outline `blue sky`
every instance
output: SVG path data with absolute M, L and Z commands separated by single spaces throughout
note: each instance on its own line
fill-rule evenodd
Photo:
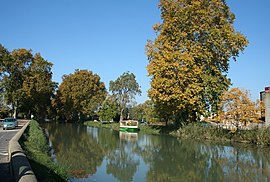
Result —
M 150 79 L 147 75 L 146 67 L 148 62 L 145 52 L 145 46 L 147 39 L 154 39 L 155 35 L 152 29 L 153 24 L 160 22 L 160 13 L 158 7 L 158 0 L 45 0 L 41 1 L 33 0 L 2 0 L 0 8 L 1 25 L 0 30 L 0 43 L 10 51 L 17 48 L 23 48 L 32 49 L 33 53 L 40 52 L 43 57 L 54 64 L 53 69 L 53 80 L 60 83 L 64 74 L 74 73 L 75 69 L 88 69 L 99 75 L 108 89 L 110 81 L 115 79 L 125 72 L 129 71 L 135 74 L 138 82 L 141 86 L 142 91 L 142 95 L 136 99 L 140 103 L 147 100 L 147 91 L 150 86 Z M 247 88 L 251 92 L 253 100 L 259 99 L 259 93 L 266 86 L 270 86 L 270 62 L 268 54 L 270 52 L 269 39 L 270 25 L 270 1 L 266 0 L 260 0 L 256 1 L 248 0 L 227 0 L 229 6 L 236 16 L 235 29 L 246 35 L 250 42 L 249 46 L 245 49 L 244 53 L 240 55 L 236 62 L 231 62 L 228 76 L 232 79 L 233 87 Z

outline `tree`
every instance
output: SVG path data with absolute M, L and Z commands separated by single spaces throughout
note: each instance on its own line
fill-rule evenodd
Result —
M 148 92 L 149 97 L 153 100 L 160 113 L 166 120 L 171 119 L 178 122 L 182 121 L 187 122 L 196 121 L 200 115 L 210 113 L 216 113 L 218 110 L 218 106 L 223 91 L 229 89 L 230 81 L 226 74 L 229 68 L 229 59 L 235 59 L 248 43 L 247 39 L 240 33 L 235 31 L 233 27 L 235 16 L 226 4 L 224 0 L 161 0 L 159 6 L 161 13 L 162 24 L 156 24 L 153 28 L 158 37 L 153 41 L 149 40 L 146 46 L 146 53 L 148 57 L 149 63 L 147 67 L 148 72 L 151 77 L 151 87 Z
M 1 92 L 7 105 L 11 105 L 14 113 L 12 117 L 17 117 L 18 110 L 25 113 L 30 117 L 31 114 L 35 114 L 39 118 L 44 118 L 51 103 L 50 99 L 53 95 L 56 87 L 56 83 L 52 82 L 52 63 L 48 62 L 37 52 L 33 57 L 32 50 L 22 49 L 24 48 L 13 50 L 11 53 L 0 44 L 0 76 Z
M 146 121 L 150 123 L 153 123 L 161 121 L 161 119 L 158 114 L 160 113 L 158 112 L 157 111 L 153 101 L 149 100 L 148 100 L 141 104 L 139 104 L 137 105 L 132 108 L 130 112 L 131 116 L 131 118 L 137 120 L 142 121 Z
M 6 62 L 10 61 L 11 59 L 11 57 L 9 51 L 4 47 L 0 44 L 0 118 L 4 118 L 4 117 L 8 116 L 9 110 L 8 106 L 6 104 L 4 96 L 5 93 L 3 92 L 5 91 L 4 87 L 3 76 L 4 78 L 6 68 L 5 67 Z
M 131 119 L 141 121 L 145 120 L 144 104 L 139 104 L 135 106 L 130 109 L 130 115 Z
M 106 94 L 105 84 L 100 81 L 100 77 L 96 74 L 93 74 L 92 71 L 84 70 L 76 70 L 74 74 L 64 75 L 62 79 L 63 79 L 58 91 L 57 90 L 57 95 L 53 102 L 57 110 L 58 114 L 63 116 L 67 120 L 77 120 L 77 119 L 81 120 L 85 117 L 90 116 L 94 116 L 104 100 L 105 100 Z
M 114 118 L 115 118 L 118 112 L 118 109 L 116 104 L 112 98 L 113 97 L 108 96 L 104 102 L 103 102 L 101 107 L 98 112 L 99 120 L 101 121 L 105 121 L 109 122 L 110 121 Z
M 229 122 L 242 123 L 245 125 L 249 122 L 258 122 L 260 117 L 260 104 L 259 102 L 255 103 L 256 102 L 251 101 L 249 91 L 242 89 L 237 88 L 233 88 L 223 94 L 220 108 L 221 108 L 219 116 L 219 119 L 222 121 Z
M 11 61 L 11 56 L 9 51 L 1 44 L 0 45 L 0 80 L 2 81 L 4 74 L 5 76 L 6 71 L 6 67 L 5 65 L 9 62 Z M 2 86 L 0 87 L 1 89 L 2 92 L 2 88 L 3 88 Z
M 117 103 L 119 104 L 120 112 L 120 121 L 124 120 L 123 119 L 123 113 L 126 108 L 127 108 L 128 104 L 132 102 L 132 101 L 135 97 L 135 95 L 139 94 L 140 96 L 141 92 L 140 87 L 136 80 L 136 78 L 134 74 L 133 73 L 125 72 L 123 74 L 114 81 L 110 81 L 109 88 L 115 98 Z
M 23 90 L 23 82 L 29 71 L 29 65 L 31 64 L 33 57 L 31 51 L 32 50 L 20 49 L 16 49 L 9 53 L 5 50 L 5 55 L 1 61 L 2 66 L 2 85 L 4 89 L 4 95 L 5 99 L 7 102 L 7 104 L 11 104 L 12 108 L 14 112 L 13 117 L 17 117 L 17 110 L 22 104 L 22 100 L 24 95 Z M 3 47 L 2 46 L 2 50 L 1 53 L 3 51 Z
M 0 89 L 0 118 L 4 118 L 8 116 L 10 111 L 10 109 L 5 103 L 3 93 Z
M 145 101 L 144 105 L 144 109 L 146 121 L 151 123 L 160 122 L 165 122 L 167 127 L 167 124 L 169 120 L 170 119 L 165 119 L 165 118 L 169 118 L 169 116 L 167 117 L 165 115 L 162 111 L 162 110 L 159 109 L 152 100 L 149 100 Z
M 57 87 L 57 83 L 53 82 L 52 79 L 52 68 L 53 64 L 47 61 L 43 58 L 41 56 L 38 52 L 33 58 L 32 62 L 29 66 L 29 71 L 27 75 L 28 76 L 24 78 L 22 89 L 24 94 L 23 103 L 23 109 L 28 115 L 29 117 L 32 113 L 36 118 L 40 119 L 43 119 L 47 117 L 51 104 L 51 100 Z

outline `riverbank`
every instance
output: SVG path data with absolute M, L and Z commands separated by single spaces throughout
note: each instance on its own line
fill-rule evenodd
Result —
M 238 129 L 233 131 L 213 126 L 206 126 L 199 123 L 189 123 L 189 124 L 185 126 L 180 128 L 177 130 L 170 133 L 170 134 L 179 138 L 186 138 L 200 140 L 207 140 L 225 142 L 237 142 L 251 144 L 258 146 L 270 146 L 270 128 L 256 128 L 249 130 L 242 130 Z
M 64 166 L 60 166 L 54 163 L 48 154 L 49 148 L 48 142 L 45 135 L 43 131 L 39 126 L 38 122 L 33 120 L 32 120 L 29 125 L 25 132 L 25 133 L 20 141 L 20 143 L 28 158 L 31 166 L 39 182 L 40 181 L 67 181 L 68 177 L 68 173 Z
M 84 125 L 88 126 L 97 127 L 113 129 L 114 130 L 119 131 L 119 123 L 111 122 L 113 123 L 104 123 L 92 121 L 87 121 L 83 123 L 85 124 Z M 140 132 L 143 132 L 149 134 L 160 134 L 163 127 L 161 126 L 149 126 L 145 124 L 142 124 L 138 127 L 140 128 Z
M 270 128 L 259 128 L 261 129 L 256 128 L 251 130 L 239 130 L 233 131 L 208 125 L 209 126 L 203 125 L 200 123 L 190 123 L 177 129 L 172 126 L 148 125 L 140 125 L 140 132 L 151 134 L 168 134 L 172 136 L 176 137 L 180 139 L 186 139 L 203 140 L 201 141 L 208 140 L 218 142 L 237 142 L 251 144 L 258 146 L 270 146 Z M 115 130 L 119 130 L 119 123 L 103 123 L 90 121 L 86 121 L 84 125 L 96 127 L 109 128 Z

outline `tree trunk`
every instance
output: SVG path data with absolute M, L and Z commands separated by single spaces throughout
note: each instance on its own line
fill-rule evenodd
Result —
M 120 116 L 120 122 L 123 121 L 123 113 L 124 109 L 121 109 Z
M 17 116 L 17 107 L 14 107 L 13 117 L 16 118 Z
M 27 119 L 32 119 L 31 116 L 32 115 L 31 110 L 29 110 L 27 115 Z
M 13 117 L 16 118 L 17 118 L 17 103 L 19 102 L 15 101 L 15 103 L 13 105 Z

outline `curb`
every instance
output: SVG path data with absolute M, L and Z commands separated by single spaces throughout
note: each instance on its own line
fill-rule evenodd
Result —
M 11 173 L 14 179 L 14 181 L 19 182 L 37 182 L 36 176 L 32 170 L 28 160 L 18 141 L 21 137 L 25 130 L 28 126 L 30 122 L 29 120 L 18 132 L 9 142 L 9 153 L 10 165 Z

